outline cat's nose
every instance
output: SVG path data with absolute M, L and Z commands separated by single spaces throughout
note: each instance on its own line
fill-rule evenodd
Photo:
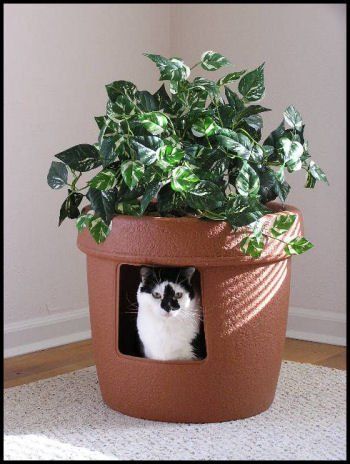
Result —
M 170 312 L 172 308 L 170 303 L 165 303 L 161 304 L 162 309 L 167 312 L 169 313 Z

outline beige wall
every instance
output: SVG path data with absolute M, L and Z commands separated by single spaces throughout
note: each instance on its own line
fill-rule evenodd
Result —
M 5 7 L 5 284 L 5 322 L 14 323 L 49 314 L 65 313 L 87 306 L 84 256 L 76 249 L 74 223 L 69 221 L 57 229 L 58 212 L 63 193 L 51 191 L 46 184 L 46 175 L 53 155 L 77 143 L 94 143 L 98 133 L 92 116 L 104 113 L 106 97 L 103 85 L 117 79 L 133 80 L 138 86 L 155 90 L 158 85 L 156 70 L 141 53 L 146 51 L 183 57 L 189 64 L 195 63 L 203 50 L 214 49 L 226 55 L 235 63 L 234 69 L 252 68 L 266 61 L 266 97 L 263 103 L 274 111 L 264 114 L 266 134 L 280 122 L 283 110 L 290 104 L 295 104 L 306 121 L 306 132 L 313 155 L 327 173 L 332 186 L 318 185 L 314 191 L 303 190 L 303 173 L 296 173 L 290 181 L 294 188 L 288 200 L 301 208 L 305 215 L 305 235 L 315 243 L 315 249 L 302 256 L 293 259 L 292 306 L 340 313 L 345 311 L 345 5 L 221 4 L 158 5 L 78 4 L 10 5 Z
M 67 311 L 87 306 L 87 295 L 84 256 L 75 248 L 76 235 L 74 221 L 68 221 L 57 229 L 57 221 L 60 204 L 64 199 L 64 193 L 50 190 L 46 182 L 46 175 L 53 155 L 78 143 L 95 143 L 98 132 L 93 116 L 104 114 L 107 100 L 104 85 L 118 79 L 133 80 L 138 86 L 157 90 L 157 72 L 147 58 L 141 55 L 145 50 L 169 55 L 169 6 L 129 5 L 33 5 L 6 5 L 5 9 L 5 268 L 5 322 L 12 322 L 62 311 Z
M 172 5 L 172 53 L 181 57 L 190 64 L 194 64 L 205 50 L 216 50 L 230 58 L 234 65 L 233 70 L 251 69 L 265 61 L 266 96 L 262 103 L 273 111 L 264 114 L 265 135 L 275 128 L 282 119 L 282 113 L 289 104 L 293 104 L 301 113 L 306 123 L 305 133 L 309 142 L 312 155 L 326 172 L 331 185 L 317 185 L 314 191 L 304 189 L 304 172 L 294 173 L 289 179 L 293 188 L 287 201 L 302 209 L 305 220 L 305 235 L 315 244 L 315 248 L 304 255 L 293 259 L 293 271 L 291 305 L 308 309 L 345 312 L 345 161 L 346 157 L 345 120 L 345 5 L 298 5 L 294 4 L 214 5 Z M 224 73 L 217 70 L 218 76 Z

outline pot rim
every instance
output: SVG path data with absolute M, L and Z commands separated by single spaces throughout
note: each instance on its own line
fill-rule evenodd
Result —
M 139 215 L 141 216 L 134 215 L 118 214 L 112 218 L 112 223 L 121 218 L 138 221 L 147 221 L 160 220 L 163 222 L 175 222 L 181 221 L 186 222 L 209 223 L 227 223 L 227 220 L 215 220 L 208 218 L 198 216 L 160 216 L 149 214 L 151 215 Z M 300 215 L 300 211 L 292 205 L 279 203 L 275 201 L 266 203 L 266 206 L 272 210 L 272 212 L 266 214 L 262 218 L 274 217 L 279 214 L 288 213 L 296 213 Z M 244 230 L 250 229 L 246 226 L 243 226 L 238 229 L 237 234 Z M 92 208 L 88 205 L 83 208 L 83 212 L 87 212 Z
M 86 229 L 79 233 L 77 243 L 79 249 L 88 255 L 120 262 L 138 265 L 153 265 L 185 266 L 189 265 L 198 266 L 219 266 L 248 264 L 255 265 L 280 261 L 289 258 L 284 252 L 284 244 L 272 238 L 268 238 L 263 252 L 259 258 L 254 258 L 244 255 L 240 249 L 240 242 L 250 229 L 245 226 L 234 230 L 226 220 L 222 221 L 185 216 L 173 217 L 116 215 L 112 220 L 112 230 L 104 243 L 97 244 Z M 264 215 L 265 224 L 269 229 L 278 215 L 291 213 L 296 215 L 297 219 L 289 231 L 285 234 L 284 239 L 288 239 L 302 234 L 302 216 L 300 211 L 292 205 L 271 202 L 266 204 L 273 212 Z

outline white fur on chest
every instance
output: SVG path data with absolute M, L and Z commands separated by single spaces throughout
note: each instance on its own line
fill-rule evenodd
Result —
M 154 303 L 150 294 L 141 293 L 139 289 L 138 294 L 138 301 L 139 305 L 138 309 L 137 326 L 139 336 L 143 344 L 145 356 L 150 359 L 163 360 L 173 360 L 177 359 L 181 360 L 196 359 L 193 351 L 193 347 L 191 343 L 196 336 L 199 330 L 200 321 L 199 302 L 196 297 L 180 310 L 179 313 L 171 317 L 164 317 L 158 314 L 154 309 Z

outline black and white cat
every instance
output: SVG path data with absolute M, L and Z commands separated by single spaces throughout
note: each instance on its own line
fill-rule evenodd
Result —
M 137 293 L 138 308 L 137 321 L 137 328 L 143 354 L 147 358 L 158 360 L 180 360 L 201 359 L 206 357 L 202 315 L 199 296 L 192 285 L 191 280 L 195 271 L 194 267 L 180 268 L 160 268 L 140 267 L 141 281 Z

